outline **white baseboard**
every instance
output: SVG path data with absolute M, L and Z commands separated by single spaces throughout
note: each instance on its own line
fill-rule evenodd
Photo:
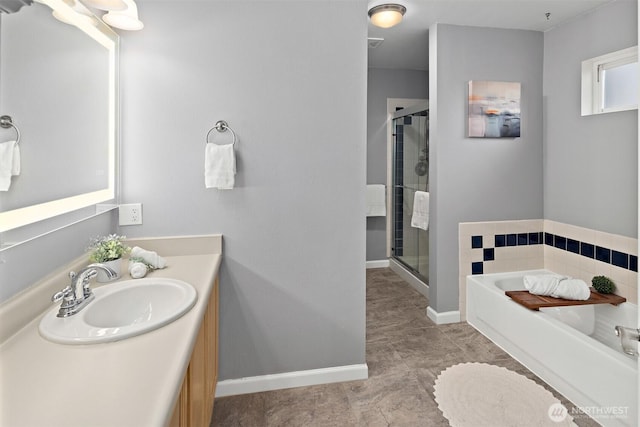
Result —
M 368 269 L 381 268 L 385 268 L 389 267 L 390 264 L 388 259 L 384 259 L 386 260 L 380 260 L 366 261 L 366 268 Z
M 306 386 L 339 382 L 358 380 L 363 380 L 368 378 L 368 367 L 366 363 L 364 364 L 350 365 L 327 368 L 308 370 L 241 378 L 239 379 L 225 380 L 218 382 L 216 389 L 216 397 L 220 397 L 267 391 Z
M 443 324 L 456 323 L 461 322 L 460 311 L 455 311 L 443 312 L 439 313 L 434 310 L 429 306 L 426 311 L 427 316 L 435 323 L 439 325 Z

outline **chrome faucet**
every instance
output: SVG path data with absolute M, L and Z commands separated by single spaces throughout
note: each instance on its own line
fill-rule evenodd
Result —
M 637 342 L 640 341 L 640 329 L 630 328 L 619 326 L 615 326 L 614 330 L 616 335 L 621 338 L 621 344 L 624 352 L 629 355 L 636 356 L 638 355 L 637 348 Z
M 65 318 L 73 315 L 79 312 L 90 302 L 95 298 L 90 288 L 90 279 L 94 278 L 97 274 L 97 269 L 103 270 L 111 281 L 117 277 L 117 272 L 104 264 L 94 263 L 85 267 L 77 273 L 72 271 L 68 274 L 72 283 L 52 296 L 52 302 L 62 301 L 57 317 Z

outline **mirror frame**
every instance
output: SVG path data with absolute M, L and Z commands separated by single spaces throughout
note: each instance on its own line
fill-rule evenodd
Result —
M 119 36 L 97 18 L 90 22 L 86 17 L 77 13 L 67 4 L 62 0 L 37 0 L 55 11 L 88 36 L 106 48 L 109 57 L 108 118 L 108 162 L 107 187 L 99 190 L 20 208 L 0 213 L 0 233 L 100 203 L 106 202 L 116 198 L 116 155 L 118 139 L 118 62 Z

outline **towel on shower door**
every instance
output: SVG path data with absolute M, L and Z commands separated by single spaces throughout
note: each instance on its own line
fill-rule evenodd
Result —
M 221 145 L 217 145 L 213 143 L 207 143 L 205 146 L 205 184 L 206 188 L 228 189 L 233 189 L 235 182 L 236 164 L 233 144 Z
M 424 230 L 428 230 L 429 218 L 429 193 L 421 191 L 416 191 L 414 195 L 413 211 L 411 219 L 411 226 L 415 228 L 419 228 Z
M 369 184 L 366 188 L 367 217 L 382 216 L 386 216 L 385 185 L 375 184 Z
M 16 141 L 10 141 L 8 142 L 0 143 L 0 191 L 8 191 L 11 184 L 11 177 L 16 176 L 20 174 L 20 153 L 19 146 Z
M 526 289 L 532 294 L 548 296 L 565 299 L 574 300 L 586 300 L 590 298 L 591 293 L 587 284 L 583 281 L 579 279 L 575 279 L 565 276 L 549 274 L 551 275 L 525 275 L 523 280 Z

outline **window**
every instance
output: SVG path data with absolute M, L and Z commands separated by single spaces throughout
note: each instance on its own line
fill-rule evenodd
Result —
M 637 46 L 587 60 L 582 62 L 582 116 L 588 115 L 636 109 L 638 108 L 639 79 L 638 50 Z

